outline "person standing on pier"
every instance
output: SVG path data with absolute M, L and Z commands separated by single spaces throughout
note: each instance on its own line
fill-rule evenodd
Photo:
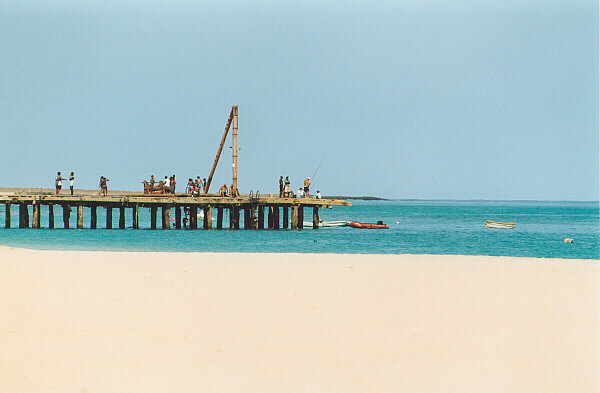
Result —
M 290 191 L 291 193 L 290 187 L 290 183 L 289 176 L 286 176 L 284 184 L 284 195 L 283 193 L 284 198 L 286 198 L 290 197 Z
M 283 176 L 280 176 L 279 183 L 279 198 L 283 198 L 284 194 L 284 187 Z
M 304 182 L 304 197 L 307 198 L 309 197 L 309 187 L 311 183 L 310 182 L 310 177 L 308 177 Z
M 164 193 L 169 193 L 170 191 L 170 180 L 167 175 L 166 177 L 165 175 L 164 182 Z
M 70 190 L 71 196 L 73 196 L 74 190 L 74 181 L 75 177 L 74 176 L 74 172 L 71 172 L 69 179 L 70 186 Z
M 99 186 L 100 190 L 98 194 L 98 196 L 102 195 L 103 196 L 107 196 L 107 181 L 110 179 L 108 179 L 103 176 L 101 176 Z
M 55 179 L 56 196 L 57 194 L 58 196 L 62 187 L 62 180 L 67 180 L 63 178 L 62 179 L 61 172 L 59 171 L 56 176 Z
M 176 183 L 175 176 L 174 174 L 171 179 L 171 193 L 174 194 L 175 194 L 176 187 Z

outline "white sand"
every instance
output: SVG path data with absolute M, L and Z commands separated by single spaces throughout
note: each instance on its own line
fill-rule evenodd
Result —
M 0 392 L 41 392 L 363 392 L 600 392 L 600 273 L 598 261 L 488 257 L 336 255 L 58 252 L 0 248 Z

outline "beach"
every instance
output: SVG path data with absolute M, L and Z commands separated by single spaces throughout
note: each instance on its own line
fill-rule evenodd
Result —
M 599 390 L 600 269 L 597 261 L 498 257 L 395 255 L 153 253 L 117 252 L 43 251 L 1 247 L 0 252 L 0 314 L 0 386 L 6 392 L 324 392 L 437 392 L 591 392 Z

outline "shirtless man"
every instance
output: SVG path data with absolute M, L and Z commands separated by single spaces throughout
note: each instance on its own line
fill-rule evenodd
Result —
M 222 197 L 226 197 L 228 189 L 225 183 L 219 190 L 220 196 Z
M 237 188 L 232 184 L 230 188 L 230 196 L 234 198 L 239 197 L 239 192 Z
M 309 187 L 311 183 L 310 182 L 310 177 L 308 177 L 304 182 L 304 197 L 307 198 L 309 197 Z

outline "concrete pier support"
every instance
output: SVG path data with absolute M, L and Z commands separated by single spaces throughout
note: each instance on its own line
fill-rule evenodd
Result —
M 279 229 L 280 227 L 280 221 L 279 210 L 279 206 L 273 206 L 273 229 Z
M 181 209 L 178 205 L 174 207 L 175 211 L 175 228 L 177 229 L 181 229 Z
M 268 218 L 267 220 L 269 229 L 273 229 L 274 223 L 274 210 L 273 206 L 268 206 Z
M 303 212 L 303 208 L 304 207 L 300 206 L 298 208 L 298 229 L 303 229 L 303 223 L 304 217 Z
M 260 205 L 257 208 L 258 212 L 257 216 L 257 225 L 258 229 L 264 229 L 264 206 Z
M 133 207 L 132 205 L 132 225 L 133 229 L 139 229 L 139 210 L 138 205 L 134 205 Z
M 240 213 L 240 209 L 237 205 L 232 208 L 233 212 L 233 229 L 238 229 L 240 228 L 239 221 Z
M 283 215 L 282 220 L 283 218 L 282 227 L 283 229 L 287 229 L 288 227 L 288 220 L 289 222 L 288 213 L 288 207 L 284 207 L 286 206 L 282 207 L 283 211 Z
M 63 213 L 63 225 L 65 229 L 69 229 L 70 227 L 70 221 L 69 223 L 70 217 L 70 211 L 71 213 L 70 206 L 65 204 L 64 204 L 62 205 Z
M 11 228 L 11 205 L 10 203 L 6 203 L 5 206 L 5 228 Z
M 298 207 L 296 206 L 292 206 L 291 209 L 291 229 L 297 229 L 298 227 Z
M 19 228 L 29 228 L 29 217 L 28 206 L 25 204 L 19 204 Z
M 190 214 L 190 229 L 197 229 L 197 208 L 196 206 L 192 206 L 189 208 Z
M 106 208 L 106 229 L 112 229 L 112 207 L 108 206 Z
M 94 205 L 90 207 L 90 228 L 93 229 L 97 229 L 97 206 Z
M 162 206 L 162 229 L 169 230 L 171 229 L 170 206 L 164 205 L 166 206 Z
M 40 229 L 40 204 L 38 203 L 34 203 L 33 206 L 33 213 L 32 228 Z
M 157 230 L 157 208 L 156 206 L 152 206 L 150 209 L 151 221 L 151 229 L 155 230 L 156 228 Z
M 208 206 L 203 208 L 204 216 L 204 218 L 203 229 L 207 230 L 211 230 L 212 228 L 212 207 Z
M 317 207 L 313 207 L 313 229 L 318 229 L 319 227 L 319 208 Z
M 83 205 L 77 205 L 77 227 L 78 229 L 82 229 L 84 228 L 83 219 Z
M 121 229 L 125 229 L 125 206 L 120 206 L 119 209 L 119 228 Z
M 224 211 L 223 207 L 218 207 L 217 212 L 217 229 L 222 229 L 223 219 L 223 215 Z
M 244 209 L 244 229 L 251 229 L 252 225 L 251 212 L 251 207 L 247 206 Z
M 49 224 L 49 228 L 52 229 L 54 228 L 54 205 L 50 204 L 49 206 L 48 204 L 48 212 Z

